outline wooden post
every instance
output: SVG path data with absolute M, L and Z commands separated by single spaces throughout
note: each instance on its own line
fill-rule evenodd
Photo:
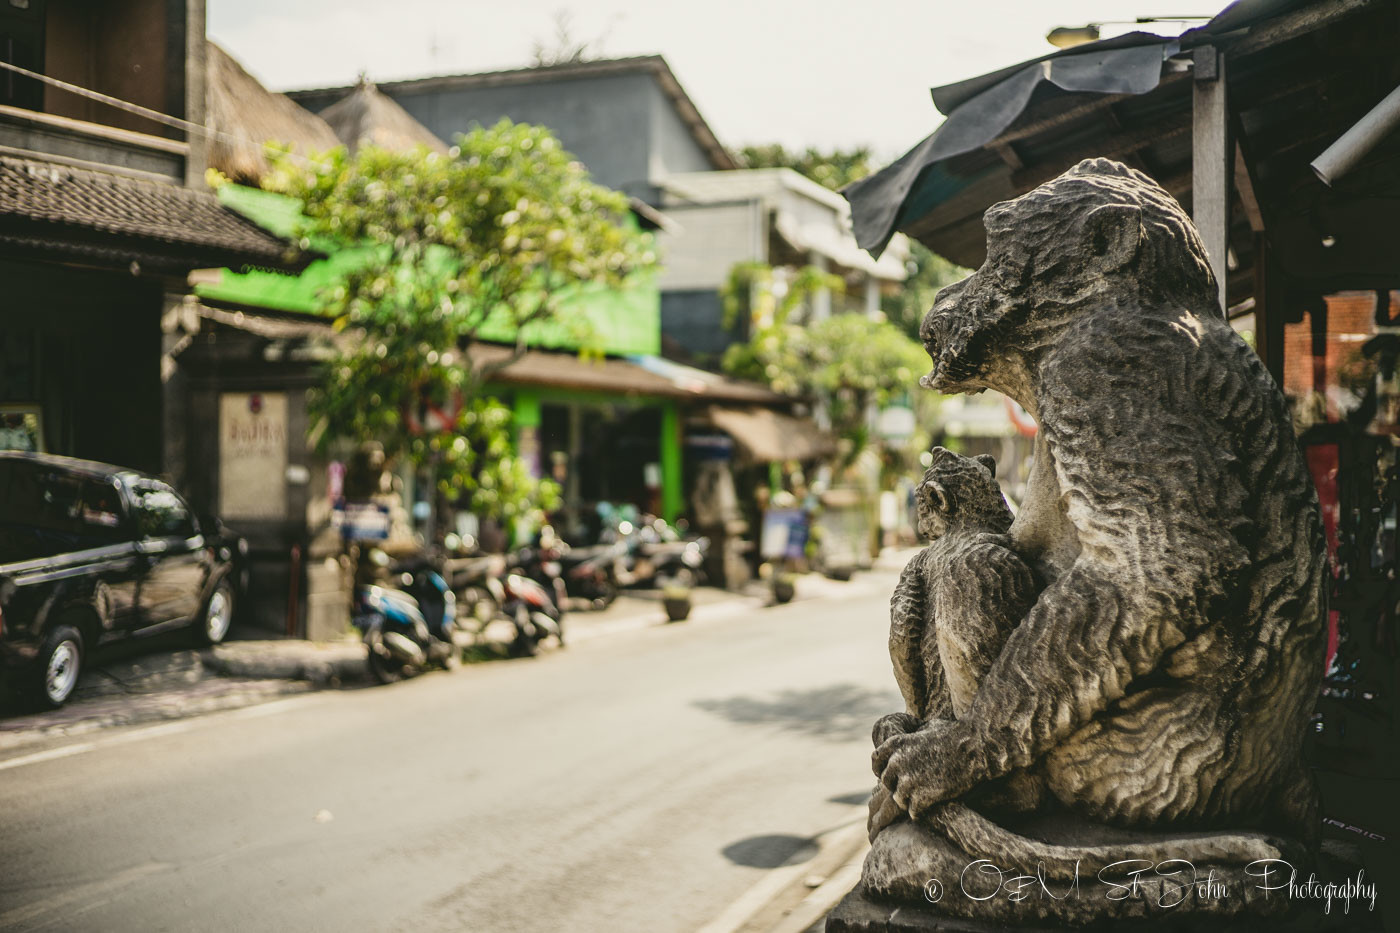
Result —
M 1255 328 L 1255 349 L 1276 383 L 1281 389 L 1284 384 L 1284 364 L 1283 351 L 1284 329 L 1284 309 L 1277 271 L 1272 268 L 1273 260 L 1266 236 L 1260 233 L 1255 235 L 1254 268 Z
M 1222 315 L 1227 307 L 1227 267 L 1230 191 L 1233 155 L 1229 142 L 1229 121 L 1226 96 L 1225 59 L 1214 46 L 1205 45 L 1194 49 L 1192 195 L 1193 219 L 1203 240 L 1218 285 Z

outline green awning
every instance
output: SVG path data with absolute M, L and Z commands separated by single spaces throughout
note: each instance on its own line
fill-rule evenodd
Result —
M 588 349 L 616 355 L 654 355 L 660 352 L 660 294 L 655 274 L 637 274 L 629 285 L 619 289 L 592 282 L 571 285 L 555 293 L 561 313 L 554 319 L 529 326 L 526 335 L 528 345 L 551 349 Z M 320 293 L 371 259 L 373 247 L 346 246 L 315 238 L 307 244 L 327 256 L 310 264 L 299 276 L 248 266 L 238 270 L 222 269 L 215 280 L 196 285 L 195 292 L 202 300 L 247 307 L 311 314 L 320 313 Z M 294 238 L 301 219 L 299 201 L 287 196 L 229 183 L 217 189 L 221 202 L 278 235 Z M 511 343 L 517 339 L 514 325 L 503 315 L 487 321 L 477 336 L 482 340 Z

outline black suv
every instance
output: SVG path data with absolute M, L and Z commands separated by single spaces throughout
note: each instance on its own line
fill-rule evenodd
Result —
M 216 644 L 226 636 L 240 589 L 240 569 L 246 544 L 212 519 L 199 519 L 168 484 L 139 472 L 100 463 L 32 453 L 0 452 L 0 676 L 19 679 L 25 696 L 43 706 L 59 707 L 71 696 L 89 651 L 104 642 L 135 634 L 149 634 L 192 624 L 203 641 Z

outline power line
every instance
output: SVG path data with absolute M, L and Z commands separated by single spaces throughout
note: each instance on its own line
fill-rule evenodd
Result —
M 205 125 L 169 115 L 149 108 L 42 74 L 0 59 L 0 68 L 13 72 L 59 89 L 110 106 L 176 129 L 232 143 L 248 143 L 270 149 L 276 147 L 273 142 L 253 140 L 245 135 L 229 133 L 211 128 Z M 292 157 L 304 161 L 308 161 L 305 157 L 291 152 Z

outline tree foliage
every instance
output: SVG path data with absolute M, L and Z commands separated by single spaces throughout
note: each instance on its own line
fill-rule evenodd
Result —
M 512 472 L 523 469 L 508 453 L 509 411 L 480 393 L 492 371 L 474 367 L 467 348 L 485 326 L 516 335 L 517 351 L 523 351 L 532 324 L 561 318 L 555 295 L 567 286 L 588 281 L 619 285 L 632 273 L 655 263 L 650 237 L 621 222 L 628 212 L 625 196 L 596 184 L 547 129 L 505 121 L 461 136 L 447 155 L 430 151 L 395 152 L 367 146 L 351 155 L 342 147 L 304 161 L 284 154 L 264 185 L 302 200 L 304 242 L 331 242 L 362 250 L 365 259 L 321 296 L 322 309 L 343 336 L 308 403 L 322 444 L 341 438 L 354 442 L 378 441 L 389 456 L 437 466 L 442 491 L 508 512 L 510 507 L 493 499 L 522 487 Z M 460 413 L 447 424 L 431 417 L 433 412 Z
M 874 169 L 871 151 L 867 146 L 845 150 L 821 151 L 810 146 L 802 152 L 790 151 L 780 144 L 746 145 L 738 151 L 739 160 L 746 166 L 752 168 L 769 168 L 784 167 L 791 168 L 830 189 L 837 190 L 852 182 L 868 175 Z
M 868 448 L 871 438 L 867 416 L 871 405 L 882 407 L 903 396 L 927 368 L 928 359 L 921 346 L 894 325 L 856 314 L 839 314 L 814 322 L 801 321 L 795 311 L 805 306 L 817 289 L 840 284 L 840 279 L 811 267 L 796 272 L 781 298 L 771 294 L 775 271 L 760 266 L 735 270 L 724 293 L 726 304 L 769 309 L 753 315 L 755 324 L 750 341 L 731 346 L 724 357 L 724 369 L 735 376 L 763 382 L 777 392 L 804 399 L 825 399 L 833 430 L 844 442 L 846 466 Z
M 919 326 L 939 290 L 966 277 L 971 271 L 950 262 L 916 241 L 910 240 L 910 274 L 898 292 L 881 298 L 881 308 L 887 318 L 917 340 Z M 833 190 L 837 190 L 870 174 L 876 168 L 869 147 L 823 151 L 810 147 L 802 152 L 789 151 L 779 144 L 744 146 L 737 155 L 750 167 L 789 167 Z
M 916 241 L 910 239 L 910 271 L 904 283 L 896 293 L 881 297 L 881 309 L 888 319 L 912 338 L 918 340 L 919 328 L 924 316 L 932 306 L 937 293 L 943 288 L 968 276 L 972 272 L 947 260 Z
M 548 67 L 565 64 L 580 63 L 601 57 L 604 53 L 607 31 L 590 40 L 580 39 L 577 34 L 572 15 L 566 10 L 560 9 L 553 16 L 554 35 L 546 40 L 537 39 L 533 42 L 531 59 L 533 67 Z

